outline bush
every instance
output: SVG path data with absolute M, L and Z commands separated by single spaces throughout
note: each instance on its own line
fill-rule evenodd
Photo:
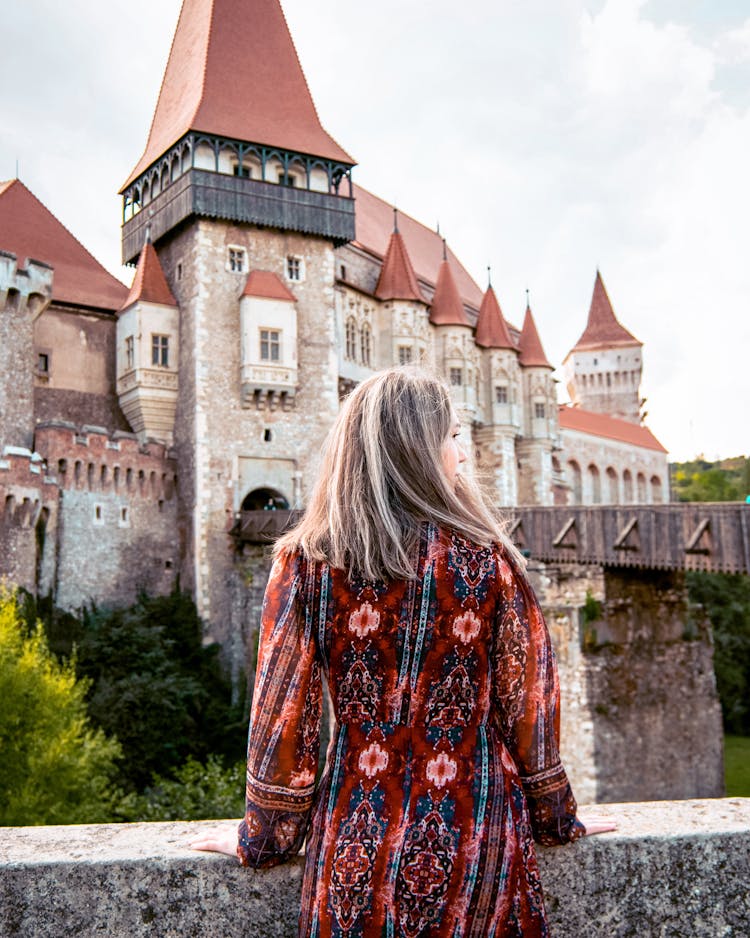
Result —
M 0 588 L 0 784 L 0 826 L 99 822 L 109 820 L 121 794 L 111 784 L 120 750 L 117 742 L 91 727 L 88 721 L 85 699 L 88 683 L 76 679 L 74 664 L 59 662 L 49 650 L 40 623 L 29 629 L 22 619 L 15 595 Z

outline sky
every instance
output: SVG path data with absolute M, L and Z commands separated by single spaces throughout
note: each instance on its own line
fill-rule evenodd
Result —
M 376 4 L 338 0 L 281 0 L 323 125 L 357 161 L 354 180 L 431 227 L 437 226 L 483 290 L 488 270 L 506 319 L 520 327 L 528 291 L 546 353 L 558 365 L 584 330 L 597 267 L 622 324 L 644 343 L 643 392 L 648 425 L 676 460 L 750 454 L 750 423 L 743 410 L 750 402 L 750 264 L 748 258 L 750 119 L 750 4 L 745 0 L 383 0 Z M 181 0 L 0 0 L 3 46 L 0 62 L 0 181 L 18 176 L 108 269 L 129 285 L 134 272 L 120 267 L 120 187 L 143 152 Z

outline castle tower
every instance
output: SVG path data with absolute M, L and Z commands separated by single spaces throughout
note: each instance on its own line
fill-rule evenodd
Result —
M 639 424 L 641 419 L 640 383 L 642 372 L 642 343 L 623 327 L 616 317 L 601 276 L 597 270 L 587 325 L 578 341 L 565 358 L 563 365 L 566 386 L 573 405 Z
M 334 307 L 334 248 L 354 238 L 354 204 L 351 194 L 352 158 L 326 133 L 319 120 L 278 0 L 184 0 L 145 151 L 123 187 L 123 259 L 132 262 L 143 244 L 147 225 L 166 280 L 179 308 L 178 386 L 173 441 L 179 464 L 180 525 L 184 535 L 182 582 L 193 589 L 199 610 L 214 636 L 242 660 L 242 635 L 246 627 L 248 594 L 229 536 L 237 511 L 273 501 L 279 507 L 303 505 L 322 442 L 338 410 L 337 340 Z
M 518 496 L 516 467 L 515 442 L 520 433 L 521 395 L 521 373 L 518 361 L 519 351 L 514 344 L 491 283 L 483 297 L 476 326 L 475 341 L 481 352 L 480 406 L 485 416 L 484 425 L 475 429 L 474 440 L 478 453 L 478 466 L 489 473 L 500 504 L 511 506 L 517 504 Z
M 141 251 L 132 287 L 124 304 L 117 314 L 117 392 L 121 408 L 142 443 L 150 438 L 170 445 L 174 437 L 174 422 L 178 391 L 179 359 L 179 312 L 153 245 L 148 241 Z
M 552 373 L 554 369 L 546 357 L 531 310 L 527 303 L 519 344 L 519 362 L 522 372 L 523 418 L 523 433 L 517 444 L 519 483 L 519 505 L 541 505 L 552 504 L 552 452 L 558 433 L 556 393 Z
M 461 420 L 470 426 L 477 417 L 477 389 L 479 369 L 479 354 L 473 339 L 472 327 L 465 310 L 448 260 L 444 243 L 443 261 L 440 265 L 428 321 L 435 327 L 435 363 L 437 368 L 445 377 L 450 387 L 454 405 Z
M 375 291 L 376 298 L 381 301 L 378 334 L 380 338 L 379 361 L 399 365 L 425 362 L 431 358 L 429 320 L 426 301 L 421 291 L 403 238 L 398 229 L 397 214 L 394 209 L 394 229 L 391 235 Z

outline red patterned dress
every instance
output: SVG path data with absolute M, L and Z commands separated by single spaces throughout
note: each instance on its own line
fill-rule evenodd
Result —
M 305 938 L 370 936 L 380 938 L 474 938 L 481 936 L 543 936 L 548 934 L 533 843 L 564 844 L 584 833 L 575 816 L 576 805 L 558 753 L 559 693 L 553 653 L 542 614 L 526 578 L 500 549 L 480 547 L 426 524 L 421 542 L 417 578 L 413 581 L 349 581 L 345 572 L 292 555 L 274 563 L 263 608 L 261 642 L 249 740 L 246 815 L 240 826 L 238 854 L 244 865 L 271 866 L 296 853 L 308 835 L 299 934 Z M 330 689 L 337 723 L 323 775 L 316 787 L 323 673 Z

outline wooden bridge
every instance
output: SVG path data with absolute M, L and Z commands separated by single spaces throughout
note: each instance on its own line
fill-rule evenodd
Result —
M 685 569 L 750 574 L 750 503 L 674 503 L 659 505 L 522 507 L 503 511 L 512 539 L 527 556 L 543 562 L 675 570 Z M 239 544 L 248 543 L 257 544 L 270 543 L 299 517 L 299 511 L 276 511 L 240 512 L 231 533 Z

